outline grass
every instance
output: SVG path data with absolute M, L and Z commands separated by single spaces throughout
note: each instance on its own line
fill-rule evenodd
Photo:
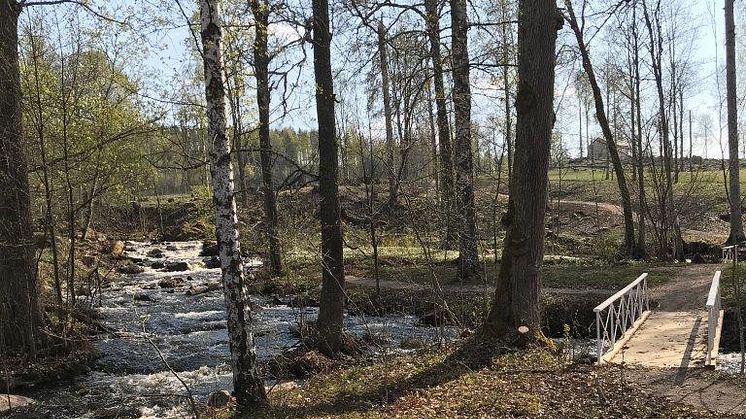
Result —
M 493 263 L 487 263 L 487 278 L 484 283 L 470 284 L 483 286 L 464 289 L 458 287 L 457 268 L 452 261 L 438 263 L 433 266 L 433 271 L 443 287 L 442 295 L 432 291 L 430 267 L 416 259 L 397 258 L 385 259 L 380 269 L 382 289 L 378 295 L 373 287 L 347 286 L 348 308 L 351 312 L 374 316 L 389 315 L 409 315 L 422 316 L 442 309 L 446 304 L 451 314 L 453 322 L 465 328 L 477 328 L 488 314 L 498 268 Z M 573 263 L 564 262 L 546 263 L 543 268 L 543 287 L 608 290 L 609 295 L 627 284 L 644 272 L 649 272 L 649 286 L 656 286 L 667 282 L 673 273 L 659 264 L 626 263 L 611 265 L 597 262 L 593 263 L 585 261 Z M 552 336 L 561 336 L 564 324 L 571 324 L 574 336 L 587 336 L 593 307 L 599 302 L 597 296 L 590 298 L 583 294 L 573 295 L 544 294 L 542 302 L 545 322 L 544 327 L 545 333 Z M 301 295 L 313 301 L 319 299 L 320 269 L 318 263 L 304 258 L 287 260 L 287 275 L 271 278 L 261 275 L 256 285 L 262 294 Z M 371 260 L 359 258 L 347 259 L 346 274 L 373 279 Z M 406 289 L 386 288 L 387 281 L 396 281 L 414 285 Z
M 591 260 L 573 259 L 569 262 L 562 260 L 552 263 L 548 260 L 542 267 L 542 279 L 544 287 L 586 289 L 584 288 L 605 289 L 614 289 L 623 287 L 644 272 L 649 272 L 649 285 L 656 286 L 664 283 L 670 279 L 670 272 L 659 270 L 662 264 L 656 263 L 627 263 L 609 264 Z M 420 260 L 399 256 L 391 258 L 382 257 L 382 265 L 379 271 L 381 281 L 396 281 L 428 285 L 432 283 L 431 268 Z M 451 260 L 444 261 L 441 259 L 432 265 L 432 271 L 442 285 L 459 285 L 457 265 Z M 374 272 L 370 260 L 356 260 L 357 263 L 350 263 L 347 269 L 350 274 L 368 278 L 374 278 Z M 488 260 L 485 264 L 485 284 L 492 284 L 497 277 L 499 266 Z
M 255 416 L 263 418 L 370 418 L 387 417 L 420 418 L 486 417 L 597 417 L 601 411 L 608 417 L 708 417 L 703 412 L 644 393 L 640 388 L 625 384 L 618 369 L 566 364 L 553 354 L 538 350 L 515 352 L 491 342 L 468 341 L 457 350 L 396 357 L 372 365 L 352 367 L 312 378 L 295 390 L 270 393 L 270 406 Z

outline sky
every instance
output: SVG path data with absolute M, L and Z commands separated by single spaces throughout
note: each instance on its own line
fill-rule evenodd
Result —
M 144 95 L 160 104 L 173 98 L 185 86 L 180 82 L 195 65 L 192 51 L 195 39 L 186 24 L 186 17 L 195 13 L 197 1 L 191 0 L 113 0 L 108 2 L 92 1 L 95 10 L 105 10 L 108 16 L 124 17 L 139 29 L 131 38 L 140 58 L 127 64 L 131 73 L 143 81 Z M 724 63 L 722 0 L 688 0 L 690 24 L 698 30 L 692 49 L 692 61 L 696 63 L 694 86 L 685 99 L 685 108 L 691 109 L 697 121 L 705 114 L 709 115 L 715 128 L 708 140 L 709 146 L 705 148 L 703 140 L 696 139 L 693 154 L 719 158 L 721 151 L 718 141 L 726 136 L 719 135 L 718 96 L 715 70 Z M 350 40 L 343 30 L 339 28 L 333 47 L 334 72 L 339 83 L 344 111 L 367 119 L 367 97 L 361 83 L 363 72 L 352 66 Z M 579 153 L 578 134 L 577 102 L 573 86 L 567 84 L 567 75 L 577 71 L 580 63 L 576 62 L 565 68 L 558 68 L 555 98 L 559 111 L 555 130 L 562 135 L 564 146 L 572 157 Z M 299 77 L 300 86 L 291 97 L 288 114 L 273 121 L 276 127 L 287 126 L 299 129 L 314 129 L 316 124 L 312 85 L 312 50 L 306 45 L 308 57 Z M 488 96 L 493 96 L 479 71 L 472 71 L 473 97 L 473 121 L 480 126 L 503 105 Z M 302 36 L 302 29 L 285 24 L 273 26 L 273 34 L 289 40 Z M 31 11 L 46 17 L 59 14 L 61 10 L 70 11 L 72 6 L 45 6 Z M 370 123 L 363 122 L 363 126 L 372 126 L 375 135 L 381 135 L 383 124 L 377 115 Z M 558 42 L 558 47 L 563 43 L 575 46 L 566 24 Z M 604 49 L 602 36 L 592 39 L 590 46 L 592 53 Z M 737 7 L 737 32 L 746 27 L 740 23 L 743 5 Z M 590 132 L 592 136 L 600 135 L 600 130 L 592 119 Z M 83 20 L 92 19 L 88 12 L 77 10 Z M 746 51 L 742 42 L 746 37 L 739 37 L 738 51 Z M 306 4 L 302 9 L 303 16 L 311 14 Z M 699 130 L 695 123 L 695 137 Z M 275 94 L 274 103 L 280 99 Z

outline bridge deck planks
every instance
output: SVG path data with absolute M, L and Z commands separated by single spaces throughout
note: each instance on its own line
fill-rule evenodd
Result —
M 650 367 L 673 368 L 688 368 L 705 367 L 707 340 L 707 313 L 703 310 L 673 312 L 657 311 L 653 312 L 626 344 L 624 349 L 620 350 L 609 362 L 616 363 L 622 362 Z

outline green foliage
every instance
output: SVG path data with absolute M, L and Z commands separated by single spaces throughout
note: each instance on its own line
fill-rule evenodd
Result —
M 592 238 L 592 248 L 595 252 L 595 256 L 603 260 L 610 261 L 616 260 L 619 254 L 621 243 L 618 233 L 619 232 L 605 231 Z
M 100 47 L 98 33 L 70 34 L 69 43 L 56 44 L 58 38 L 40 20 L 31 22 L 25 29 L 20 45 L 24 132 L 27 139 L 27 152 L 31 176 L 32 198 L 41 199 L 46 189 L 51 195 L 53 207 L 48 209 L 53 215 L 73 214 L 75 218 L 81 218 L 88 201 L 103 202 L 131 200 L 153 178 L 155 171 L 145 158 L 147 140 L 151 137 L 152 127 L 145 117 L 136 95 L 138 87 L 126 74 L 122 63 L 115 60 Z

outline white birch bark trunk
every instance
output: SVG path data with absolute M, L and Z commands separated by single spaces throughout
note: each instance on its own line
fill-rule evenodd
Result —
M 221 9 L 219 0 L 200 0 L 200 17 L 208 124 L 207 135 L 213 146 L 210 156 L 216 231 L 221 263 L 223 288 L 228 316 L 228 328 L 235 397 L 239 408 L 253 407 L 266 403 L 266 396 L 264 386 L 256 367 L 256 353 L 252 327 L 252 313 L 245 297 L 243 263 L 241 256 L 234 190 L 233 172 L 230 155 L 230 143 L 226 135 L 226 111 L 225 88 L 221 50 Z

